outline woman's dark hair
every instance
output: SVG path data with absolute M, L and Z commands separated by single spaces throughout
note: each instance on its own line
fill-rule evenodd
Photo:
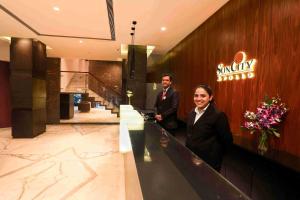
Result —
M 213 92 L 210 86 L 206 84 L 202 84 L 198 85 L 195 89 L 196 92 L 196 89 L 201 88 L 205 90 L 209 95 L 210 96 L 214 95 L 213 94 Z M 213 99 L 209 102 L 214 103 L 214 98 L 211 98 Z

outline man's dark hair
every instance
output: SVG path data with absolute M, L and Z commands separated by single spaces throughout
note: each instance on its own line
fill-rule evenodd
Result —
M 162 75 L 162 78 L 168 76 L 170 79 L 171 82 L 173 79 L 172 75 L 171 75 L 167 73 L 166 73 Z

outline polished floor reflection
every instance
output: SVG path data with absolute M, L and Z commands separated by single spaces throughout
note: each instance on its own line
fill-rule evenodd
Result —
M 40 199 L 75 199 L 98 199 L 125 199 L 124 161 L 123 156 L 118 150 L 119 134 L 118 135 L 119 125 L 47 125 L 47 132 L 33 139 L 11 139 L 11 128 L 4 128 L 0 129 L 0 199 L 11 200 Z
M 91 108 L 90 112 L 85 113 L 83 112 L 78 111 L 78 107 L 74 107 L 74 116 L 72 119 L 64 120 L 60 120 L 60 123 L 119 123 L 119 118 L 116 116 L 118 115 L 110 112 L 112 111 L 108 110 L 104 110 L 106 109 L 102 106 L 98 108 Z

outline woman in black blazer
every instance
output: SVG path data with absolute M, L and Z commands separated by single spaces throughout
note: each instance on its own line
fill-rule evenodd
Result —
M 187 135 L 186 146 L 197 155 L 216 170 L 220 172 L 223 156 L 227 148 L 229 148 L 233 141 L 232 136 L 227 118 L 224 112 L 218 111 L 214 104 L 213 99 L 212 91 L 210 87 L 206 85 L 200 85 L 195 89 L 194 98 L 194 102 L 196 106 L 194 110 L 190 112 L 188 116 L 187 129 Z

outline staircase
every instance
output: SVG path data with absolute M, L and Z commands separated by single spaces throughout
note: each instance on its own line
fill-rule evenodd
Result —
M 87 84 L 86 75 L 85 73 L 65 72 L 63 72 L 68 74 L 68 76 L 72 76 L 72 77 L 65 89 L 64 92 L 72 92 L 85 93 L 86 88 Z
M 120 95 L 106 87 L 105 87 L 104 83 L 100 82 L 97 78 L 86 72 L 61 72 L 64 73 L 72 73 L 72 77 L 69 82 L 65 89 L 62 92 L 86 93 L 88 93 L 92 108 L 96 106 L 94 105 L 100 104 L 101 106 L 105 106 L 106 111 L 107 110 L 111 110 L 111 112 L 117 114 L 119 117 L 119 100 L 117 101 L 115 99 L 120 99 Z M 94 91 L 94 90 L 98 90 L 99 91 Z

